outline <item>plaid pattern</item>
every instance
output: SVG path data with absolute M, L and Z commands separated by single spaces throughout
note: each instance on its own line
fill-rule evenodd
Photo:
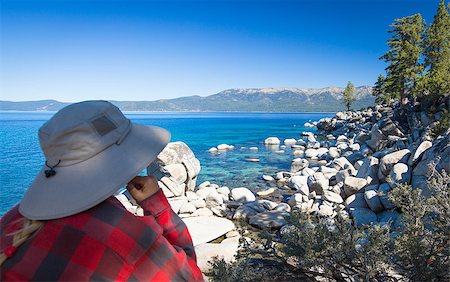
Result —
M 0 268 L 0 281 L 69 281 L 189 281 L 203 281 L 202 275 L 196 263 L 196 258 L 190 234 L 181 219 L 172 211 L 164 194 L 161 191 L 140 203 L 145 212 L 145 216 L 137 217 L 126 211 L 113 196 L 90 210 L 68 217 L 47 221 L 42 229 L 19 247 L 12 257 L 8 258 Z M 8 234 L 20 227 L 15 222 L 22 217 L 16 206 L 0 220 L 0 251 L 11 245 L 12 237 Z

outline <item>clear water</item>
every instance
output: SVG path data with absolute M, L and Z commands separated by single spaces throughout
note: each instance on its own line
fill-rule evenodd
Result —
M 294 138 L 299 139 L 302 131 L 312 131 L 312 129 L 303 127 L 303 123 L 334 115 L 330 113 L 126 113 L 127 117 L 136 123 L 159 126 L 168 129 L 172 134 L 172 141 L 183 141 L 189 146 L 200 161 L 202 167 L 197 184 L 207 180 L 217 184 L 232 187 L 245 186 L 255 191 L 265 188 L 267 184 L 261 180 L 261 174 L 273 174 L 281 170 L 290 169 L 290 160 L 294 158 L 291 150 L 287 148 L 285 154 L 278 154 L 263 145 L 264 139 L 270 136 L 277 136 L 282 141 L 286 138 Z M 0 159 L 0 216 L 17 203 L 21 198 L 29 185 L 46 160 L 40 149 L 37 134 L 39 127 L 54 114 L 46 112 L 0 112 L 0 146 L 1 150 Z M 212 154 L 207 151 L 210 147 L 216 146 L 222 143 L 234 145 L 237 149 L 219 154 Z M 245 158 L 259 158 L 260 162 L 256 163 L 246 161 Z M 254 146 L 260 148 L 256 152 L 248 149 Z

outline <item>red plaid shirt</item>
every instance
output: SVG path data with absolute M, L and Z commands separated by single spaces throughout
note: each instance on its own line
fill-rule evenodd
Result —
M 46 222 L 44 227 L 19 247 L 15 253 L 3 263 L 0 269 L 0 281 L 20 281 L 37 280 L 54 281 L 59 280 L 84 281 L 91 280 L 112 281 L 203 281 L 202 274 L 196 263 L 196 258 L 191 238 L 186 226 L 172 210 L 164 194 L 160 191 L 141 203 L 145 216 L 137 217 L 130 213 L 113 197 L 84 212 L 71 216 Z M 12 238 L 9 234 L 18 228 L 17 224 L 10 224 L 22 218 L 16 206 L 0 220 L 0 250 L 4 250 L 11 245 Z

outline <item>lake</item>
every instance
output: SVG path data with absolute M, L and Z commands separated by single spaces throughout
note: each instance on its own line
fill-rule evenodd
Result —
M 222 185 L 232 187 L 245 186 L 255 191 L 265 188 L 267 184 L 260 179 L 262 174 L 273 174 L 281 170 L 286 170 L 290 168 L 290 160 L 295 158 L 288 147 L 285 154 L 278 154 L 263 145 L 264 139 L 271 136 L 276 136 L 282 141 L 287 138 L 301 138 L 301 131 L 312 131 L 316 129 L 303 127 L 305 122 L 316 121 L 324 117 L 332 117 L 333 113 L 282 113 L 214 112 L 188 113 L 172 112 L 142 113 L 132 112 L 124 114 L 134 122 L 147 125 L 155 125 L 168 129 L 172 134 L 172 141 L 183 141 L 189 146 L 200 161 L 202 167 L 197 184 L 207 180 Z M 0 144 L 1 148 L 0 163 L 0 216 L 20 201 L 24 193 L 45 162 L 44 156 L 40 149 L 37 133 L 40 126 L 53 116 L 54 112 L 0 112 Z M 222 143 L 234 145 L 236 149 L 219 154 L 212 154 L 207 151 L 210 147 L 216 146 Z M 245 161 L 246 158 L 259 158 L 261 162 L 255 163 Z M 249 147 L 259 147 L 258 151 L 249 150 Z

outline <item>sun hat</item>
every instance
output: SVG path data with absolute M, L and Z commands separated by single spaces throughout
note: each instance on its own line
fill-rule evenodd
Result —
M 85 101 L 67 106 L 58 112 L 39 129 L 39 141 L 46 159 L 45 163 L 27 191 L 19 206 L 19 212 L 24 216 L 33 220 L 49 220 L 69 216 L 87 210 L 108 198 L 121 187 L 125 185 L 151 163 L 164 148 L 170 140 L 170 134 L 167 130 L 153 126 L 148 126 L 132 123 L 116 106 L 106 101 Z

